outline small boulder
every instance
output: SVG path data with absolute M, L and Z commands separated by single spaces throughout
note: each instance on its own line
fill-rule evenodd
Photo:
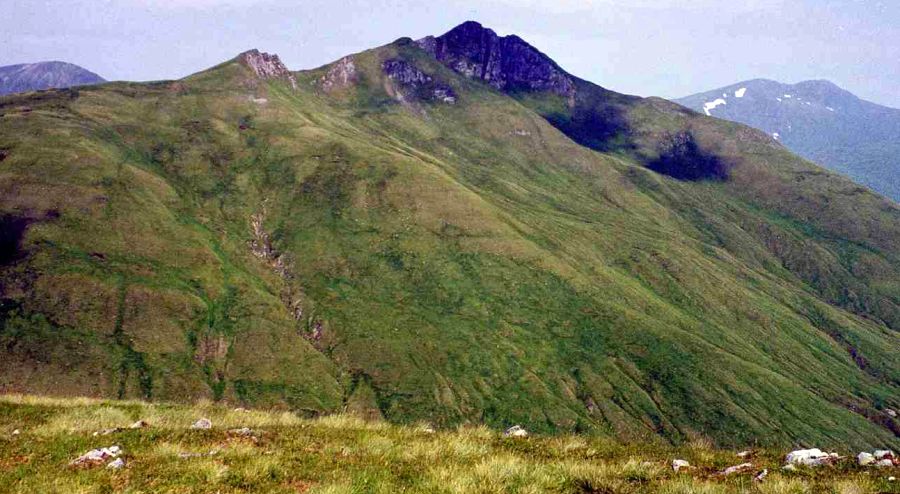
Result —
M 201 418 L 193 423 L 191 426 L 191 429 L 207 430 L 212 428 L 212 423 L 209 419 L 205 418 Z
M 840 458 L 836 453 L 829 454 L 824 452 L 817 448 L 811 448 L 813 449 L 797 450 L 793 451 L 786 456 L 786 463 L 796 465 L 817 466 L 831 463 Z
M 109 428 L 98 431 L 96 431 L 91 435 L 95 437 L 100 436 L 104 436 L 113 434 L 119 431 L 121 429 L 117 428 Z
M 149 423 L 143 420 L 139 420 L 130 425 L 131 430 L 132 429 L 138 429 L 145 428 L 149 426 Z
M 524 428 L 519 425 L 514 425 L 506 430 L 503 434 L 504 437 L 527 437 L 529 434 Z
M 725 476 L 739 473 L 743 473 L 753 469 L 753 463 L 744 463 L 729 467 L 722 471 L 717 474 Z
M 741 458 L 745 458 L 750 456 L 754 453 L 750 450 L 744 450 L 746 451 L 742 451 L 736 454 L 737 457 Z
M 895 456 L 892 450 L 876 450 L 873 454 L 875 459 L 880 460 L 887 459 L 894 460 Z
M 691 467 L 690 463 L 688 461 L 681 459 L 674 459 L 672 462 L 672 467 L 673 471 L 677 472 L 682 469 L 687 469 Z
M 796 465 L 792 464 L 787 464 L 781 467 L 782 470 L 785 471 L 793 472 L 797 470 L 797 469 Z
M 857 461 L 858 465 L 863 466 L 870 465 L 876 461 L 875 456 L 870 453 L 866 452 L 860 452 L 857 457 Z
M 17 436 L 21 434 L 21 431 L 18 429 L 16 429 L 12 431 L 12 435 L 14 436 Z
M 118 458 L 107 464 L 107 468 L 109 469 L 113 469 L 115 470 L 123 468 L 125 466 L 125 462 L 122 458 Z
M 227 433 L 232 436 L 251 437 L 255 434 L 252 429 L 245 427 L 241 428 L 235 429 L 230 429 Z
M 898 412 L 892 409 L 886 409 L 885 411 L 890 417 L 895 418 L 898 416 Z
M 431 425 L 426 425 L 422 427 L 421 431 L 428 434 L 432 434 L 436 432 L 436 429 Z
M 109 459 L 116 458 L 121 455 L 122 451 L 119 446 L 110 446 L 110 447 L 91 450 L 72 461 L 69 465 L 78 466 L 92 466 L 104 463 Z
M 894 465 L 893 460 L 885 458 L 886 459 L 877 460 L 874 464 L 875 466 L 880 467 L 891 467 Z
M 757 473 L 754 477 L 754 481 L 758 482 L 762 482 L 767 475 L 768 474 L 768 470 L 767 469 L 763 469 L 763 470 Z

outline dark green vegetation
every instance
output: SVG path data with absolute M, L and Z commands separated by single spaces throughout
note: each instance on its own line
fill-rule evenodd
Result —
M 370 493 L 487 494 L 491 493 L 720 494 L 742 493 L 779 494 L 867 494 L 900 492 L 900 483 L 890 480 L 898 468 L 859 468 L 850 456 L 830 466 L 783 471 L 784 451 L 755 449 L 743 457 L 699 442 L 677 447 L 662 445 L 626 445 L 610 439 L 563 434 L 550 437 L 507 438 L 480 425 L 433 433 L 423 426 L 397 426 L 338 415 L 317 419 L 301 419 L 289 413 L 239 411 L 211 405 L 180 406 L 134 402 L 1 396 L 0 401 L 0 492 L 107 493 L 286 493 L 331 494 Z M 91 449 L 121 447 L 124 466 L 116 471 L 105 467 L 110 459 L 93 466 L 70 466 L 70 462 Z M 188 426 L 200 417 L 209 417 L 214 427 L 209 430 L 190 430 Z M 720 475 L 724 469 L 745 462 L 753 465 L 740 474 Z M 670 466 L 673 459 L 687 460 L 692 466 L 675 473 Z M 129 430 L 128 426 L 139 419 L 150 424 L 146 428 Z M 752 478 L 764 468 L 768 473 L 761 483 Z M 242 435 L 236 428 L 251 428 Z
M 852 178 L 856 181 L 900 203 L 900 110 L 865 101 L 827 81 L 806 81 L 791 85 L 768 80 L 751 80 L 679 99 L 678 103 L 701 112 L 705 103 L 722 97 L 727 103 L 709 111 L 713 116 L 745 124 L 772 134 L 778 133 L 778 139 L 788 148 L 799 155 Z M 736 98 L 734 93 L 742 88 L 746 90 L 741 98 Z
M 520 423 L 533 432 L 577 431 L 623 438 L 684 442 L 706 437 L 720 445 L 897 446 L 898 421 L 887 412 L 900 406 L 900 210 L 895 204 L 794 156 L 759 131 L 702 116 L 664 100 L 620 96 L 581 81 L 548 90 L 512 84 L 503 90 L 453 71 L 406 38 L 309 72 L 262 80 L 241 58 L 177 82 L 111 85 L 0 98 L 0 206 L 3 246 L 0 390 L 48 394 L 186 400 L 202 397 L 257 406 L 283 406 L 309 414 L 348 410 L 397 422 L 430 421 L 443 428 L 469 422 L 499 427 Z M 713 157 L 726 173 L 681 180 L 648 169 L 654 163 L 694 163 L 684 156 Z M 592 140 L 590 126 L 616 119 Z M 513 42 L 513 52 L 537 57 Z

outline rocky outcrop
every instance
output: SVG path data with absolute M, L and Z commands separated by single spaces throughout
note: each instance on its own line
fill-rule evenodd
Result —
M 402 102 L 414 99 L 418 100 L 435 101 L 450 104 L 455 104 L 457 98 L 452 88 L 448 85 L 436 80 L 405 60 L 397 59 L 391 59 L 383 62 L 382 69 L 387 78 L 394 82 L 394 97 Z
M 574 101 L 575 91 L 575 80 L 547 56 L 517 36 L 500 37 L 493 31 L 476 22 L 469 21 L 438 37 L 431 36 L 415 41 L 417 45 L 454 70 L 468 77 L 481 79 L 497 89 L 508 92 L 524 91 L 547 91 L 566 97 L 570 102 Z
M 239 56 L 239 60 L 253 71 L 259 78 L 264 80 L 277 79 L 283 79 L 288 81 L 295 90 L 298 86 L 295 78 L 276 54 L 263 53 L 258 50 L 254 49 L 243 53 Z
M 329 92 L 347 87 L 356 82 L 358 76 L 356 66 L 352 57 L 348 56 L 339 60 L 332 65 L 321 79 L 321 86 L 324 91 Z

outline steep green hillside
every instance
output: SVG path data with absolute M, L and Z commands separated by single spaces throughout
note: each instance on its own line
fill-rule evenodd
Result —
M 312 414 L 344 409 L 399 422 L 426 420 L 444 427 L 473 421 L 497 428 L 519 422 L 534 431 L 571 431 L 680 442 L 706 437 L 719 444 L 897 445 L 900 424 L 888 411 L 900 408 L 900 208 L 792 155 L 757 131 L 694 114 L 669 102 L 625 97 L 570 78 L 517 38 L 505 46 L 526 60 L 517 75 L 545 83 L 497 85 L 469 70 L 466 57 L 404 39 L 312 71 L 289 74 L 275 58 L 254 52 L 179 82 L 121 84 L 0 99 L 3 327 L 0 333 L 0 390 L 188 401 L 200 397 L 254 405 L 281 405 Z

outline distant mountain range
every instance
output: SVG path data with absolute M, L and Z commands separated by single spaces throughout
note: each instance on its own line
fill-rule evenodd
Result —
M 65 62 L 52 61 L 29 64 L 20 64 L 0 67 L 0 95 L 53 88 L 63 88 L 107 82 L 104 78 L 79 66 Z
M 900 111 L 863 100 L 830 82 L 821 80 L 807 81 L 791 85 L 764 79 L 756 79 L 674 100 L 683 105 L 708 115 L 749 125 L 764 131 L 799 155 L 846 175 L 895 201 L 900 200 Z

